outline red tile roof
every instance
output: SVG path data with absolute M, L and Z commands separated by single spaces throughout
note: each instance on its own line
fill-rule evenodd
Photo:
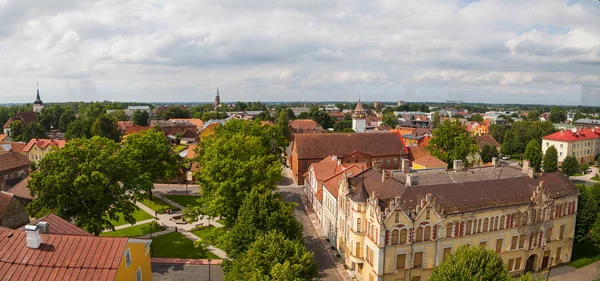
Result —
M 23 151 L 23 150 L 27 144 L 23 142 L 8 142 L 0 141 L 0 144 L 10 144 L 13 151 L 15 152 L 22 153 Z
M 44 149 L 49 146 L 57 146 L 60 148 L 65 147 L 63 146 L 67 143 L 66 142 L 65 140 L 43 139 L 31 139 L 27 144 L 23 150 L 23 152 L 29 152 L 32 148 L 35 145 L 40 148 Z
M 427 150 L 423 147 L 419 146 L 411 146 L 413 147 L 408 147 L 409 153 L 409 160 L 413 161 L 430 155 L 430 153 L 426 151 Z
M 9 135 L 6 134 L 0 134 L 0 141 L 2 141 Z
M 128 135 L 138 133 L 152 129 L 154 127 L 148 126 L 138 126 L 132 125 L 134 126 L 128 126 L 125 128 L 124 135 Z
M 596 139 L 600 138 L 600 130 L 591 129 L 587 129 L 562 130 L 553 134 L 543 137 L 544 140 L 549 140 L 569 142 Z
M 193 118 L 184 118 L 176 119 L 178 118 L 169 119 L 169 120 L 180 121 L 187 121 L 197 126 L 197 128 L 202 128 L 204 127 L 204 123 L 201 119 Z
M 38 196 L 32 197 L 29 189 L 27 186 L 29 180 L 31 179 L 28 175 L 27 177 L 8 190 L 8 192 L 9 192 L 20 198 L 28 200 L 32 200 Z
M 323 130 L 321 126 L 316 122 L 312 120 L 308 119 L 298 119 L 290 122 L 290 127 L 297 133 L 302 134 L 315 133 L 319 133 L 323 132 Z
M 444 167 L 445 169 L 448 165 L 447 163 L 433 156 L 429 155 L 415 160 L 414 159 L 413 163 L 424 167 L 427 168 L 439 168 Z
M 335 174 L 328 178 L 323 181 L 323 185 L 332 196 L 337 199 L 338 197 L 338 186 L 339 182 L 345 172 L 349 176 L 355 175 L 366 169 L 366 165 L 364 163 L 360 163 L 357 165 L 352 165 L 349 167 L 345 166 L 341 169 Z
M 50 214 L 46 216 L 29 223 L 31 225 L 35 225 L 39 222 L 45 222 L 49 223 L 49 234 L 60 235 L 85 236 L 93 236 L 93 235 L 80 228 L 58 216 L 54 214 Z M 25 225 L 18 230 L 24 231 Z
M 96 237 L 41 234 L 42 244 L 37 250 L 26 246 L 26 233 L 22 231 L 17 231 L 4 228 L 0 228 L 0 275 L 6 280 L 114 280 L 128 242 L 127 238 Z
M 481 136 L 476 136 L 476 141 L 479 147 L 482 148 L 487 144 L 493 147 L 501 147 L 501 145 L 490 135 L 485 135 Z
M 9 169 L 19 168 L 25 166 L 29 166 L 30 162 L 25 155 L 12 151 L 14 152 L 9 152 L 2 154 L 0 154 L 0 171 L 11 170 Z
M 323 134 L 296 134 L 293 144 L 298 159 L 312 159 L 317 158 L 321 159 L 326 156 L 334 154 L 340 157 L 346 156 L 357 151 L 362 153 L 369 154 L 373 157 L 407 154 L 402 138 L 398 134 L 390 132 L 377 132 L 373 133 L 351 133 L 347 134 L 343 133 Z
M 323 196 L 323 189 L 319 189 L 316 194 L 316 197 L 319 202 L 322 202 Z

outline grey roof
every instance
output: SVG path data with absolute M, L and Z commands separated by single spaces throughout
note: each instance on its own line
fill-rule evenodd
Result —
M 584 118 L 583 119 L 579 119 L 575 121 L 575 124 L 577 124 L 600 125 L 600 120 L 596 119 Z
M 128 109 L 131 110 L 150 110 L 150 107 L 148 106 L 128 106 Z
M 203 130 L 207 128 L 208 126 L 213 124 L 218 123 L 222 125 L 225 124 L 226 120 L 224 119 L 213 119 L 209 120 L 205 122 L 204 121 L 204 126 Z
M 364 179 L 363 177 L 363 182 L 360 183 L 358 190 L 355 191 L 350 197 L 352 201 L 357 202 L 366 202 L 369 196 L 364 183 Z

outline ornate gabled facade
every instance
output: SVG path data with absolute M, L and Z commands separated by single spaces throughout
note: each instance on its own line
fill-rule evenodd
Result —
M 454 250 L 463 245 L 487 247 L 496 251 L 502 258 L 510 274 L 516 275 L 524 272 L 540 270 L 570 261 L 573 242 L 578 190 L 566 177 L 559 172 L 535 176 L 525 162 L 524 169 L 499 166 L 496 161 L 493 167 L 470 169 L 461 168 L 461 163 L 455 163 L 456 170 L 409 171 L 407 163 L 403 163 L 403 169 L 398 171 L 385 171 L 376 167 L 340 181 L 338 193 L 338 235 L 336 247 L 353 275 L 360 280 L 405 280 L 414 281 L 427 280 L 431 275 L 434 267 L 438 265 Z

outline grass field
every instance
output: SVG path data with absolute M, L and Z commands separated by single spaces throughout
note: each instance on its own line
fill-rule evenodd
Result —
M 147 223 L 138 225 L 114 231 L 106 232 L 100 234 L 100 236 L 111 237 L 135 237 L 157 232 L 161 231 L 166 229 L 164 227 L 159 225 L 158 228 L 157 228 L 152 231 L 150 231 L 149 227 L 151 223 Z
M 214 232 L 216 228 L 214 227 L 205 227 L 199 230 L 192 231 L 192 233 L 199 237 L 204 239 L 210 235 Z
M 148 199 L 145 199 L 141 201 L 140 202 L 160 214 L 165 214 L 167 209 L 175 210 L 173 211 L 179 210 L 179 209 L 171 205 L 166 202 L 155 196 L 153 196 L 152 200 Z
M 174 152 L 179 153 L 184 150 L 188 148 L 188 146 L 184 145 L 178 145 L 174 147 L 173 150 Z
M 200 204 L 197 200 L 201 197 L 197 196 L 177 195 L 164 195 L 164 197 L 168 198 L 168 199 L 177 203 L 185 207 L 190 206 L 194 207 L 195 206 L 200 206 Z
M 590 264 L 599 260 L 600 260 L 600 251 L 594 246 L 593 242 L 588 240 L 580 243 L 575 242 L 573 249 L 573 253 L 570 265 L 576 268 L 580 268 Z
M 133 216 L 137 222 L 153 218 L 153 216 L 140 209 L 136 207 L 135 206 L 136 209 L 133 214 Z M 118 214 L 116 215 L 120 218 L 117 220 L 110 220 L 111 222 L 114 226 L 118 226 L 128 224 L 124 219 L 122 215 Z
M 193 242 L 178 232 L 173 232 L 168 234 L 159 236 L 153 239 L 152 246 L 152 257 L 173 258 L 206 259 L 204 258 L 213 259 L 220 259 L 217 256 L 207 251 L 203 251 L 207 253 L 202 255 L 202 251 L 197 250 L 194 245 Z

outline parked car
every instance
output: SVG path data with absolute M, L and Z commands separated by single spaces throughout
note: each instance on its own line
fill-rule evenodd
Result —
M 593 171 L 594 170 L 590 167 L 585 171 L 588 173 L 592 173 Z
M 598 163 L 596 161 L 594 164 L 594 167 L 598 167 Z
M 507 160 L 511 159 L 511 157 L 507 155 L 505 156 L 504 157 L 503 155 L 502 160 Z

